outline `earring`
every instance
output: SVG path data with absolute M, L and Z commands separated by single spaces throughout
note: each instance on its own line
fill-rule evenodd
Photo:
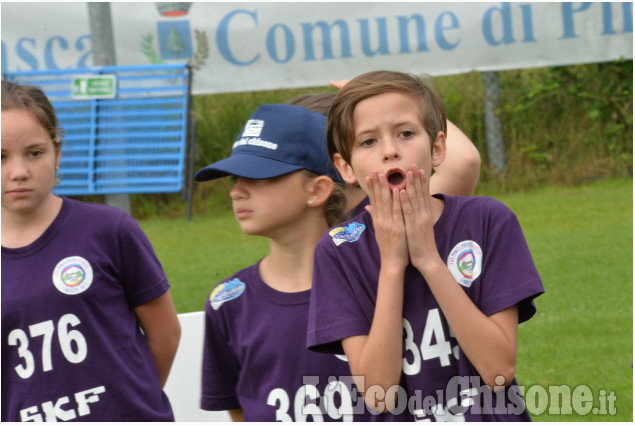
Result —
M 312 205 L 313 203 L 312 199 L 311 201 L 310 199 L 308 202 L 308 205 Z

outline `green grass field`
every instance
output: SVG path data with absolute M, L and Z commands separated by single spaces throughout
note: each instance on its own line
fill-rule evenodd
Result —
M 547 292 L 536 300 L 538 312 L 534 318 L 519 326 L 517 380 L 531 398 L 525 398 L 535 421 L 633 421 L 633 180 L 609 180 L 575 188 L 545 188 L 530 192 L 495 196 L 516 212 Z M 179 313 L 202 310 L 209 292 L 218 281 L 255 262 L 267 252 L 267 239 L 243 236 L 231 212 L 216 216 L 195 217 L 189 222 L 184 219 L 151 219 L 140 223 L 153 244 L 172 285 L 172 293 Z M 571 414 L 558 408 L 561 402 L 547 402 L 546 398 L 566 399 L 571 394 L 574 408 Z

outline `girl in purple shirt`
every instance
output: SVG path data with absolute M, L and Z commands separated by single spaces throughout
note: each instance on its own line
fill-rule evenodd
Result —
M 61 158 L 61 144 L 57 131 L 57 119 L 52 105 L 40 89 L 2 81 L 2 333 L 2 421 L 174 421 L 170 404 L 162 388 L 166 381 L 179 341 L 180 329 L 166 277 L 150 243 L 135 221 L 124 212 L 112 207 L 81 202 L 56 196 L 52 192 Z

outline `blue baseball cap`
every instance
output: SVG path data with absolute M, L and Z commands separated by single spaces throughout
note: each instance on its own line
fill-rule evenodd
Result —
M 234 144 L 229 157 L 204 167 L 196 173 L 195 180 L 200 182 L 216 179 L 230 175 L 252 179 L 268 179 L 284 175 L 302 169 L 306 169 L 321 175 L 326 175 L 339 182 L 343 182 L 328 155 L 326 144 L 326 116 L 300 106 L 280 104 L 266 104 L 260 106 L 249 118 Z

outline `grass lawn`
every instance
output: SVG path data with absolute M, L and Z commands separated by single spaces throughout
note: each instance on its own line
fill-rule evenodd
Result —
M 631 180 L 602 182 L 576 189 L 547 189 L 525 194 L 515 194 L 498 197 L 517 213 L 546 291 L 536 302 L 538 311 L 535 317 L 520 326 L 517 374 L 518 383 L 527 387 L 538 384 L 544 387 L 566 385 L 572 390 L 585 384 L 592 392 L 597 402 L 592 406 L 601 413 L 604 407 L 599 404 L 604 393 L 609 412 L 609 397 L 614 394 L 616 415 L 593 415 L 579 416 L 575 414 L 549 415 L 549 408 L 542 415 L 532 415 L 535 421 L 633 421 L 633 189 Z M 533 402 L 539 408 L 540 402 Z
M 519 326 L 517 380 L 527 393 L 527 404 L 535 421 L 633 421 L 633 180 L 610 180 L 578 188 L 546 188 L 528 193 L 518 193 L 495 196 L 516 212 L 547 292 L 536 300 L 538 311 L 535 317 Z M 172 284 L 172 293 L 179 313 L 202 310 L 209 292 L 216 283 L 238 270 L 254 263 L 267 252 L 267 239 L 243 236 L 231 213 L 220 216 L 194 217 L 191 221 L 154 219 L 140 222 L 141 226 L 150 238 Z M 574 409 L 571 414 L 559 409 L 561 402 L 545 402 L 551 397 L 566 401 L 568 394 L 572 396 Z M 579 416 L 586 408 L 590 413 Z M 592 402 L 585 402 L 591 394 Z

